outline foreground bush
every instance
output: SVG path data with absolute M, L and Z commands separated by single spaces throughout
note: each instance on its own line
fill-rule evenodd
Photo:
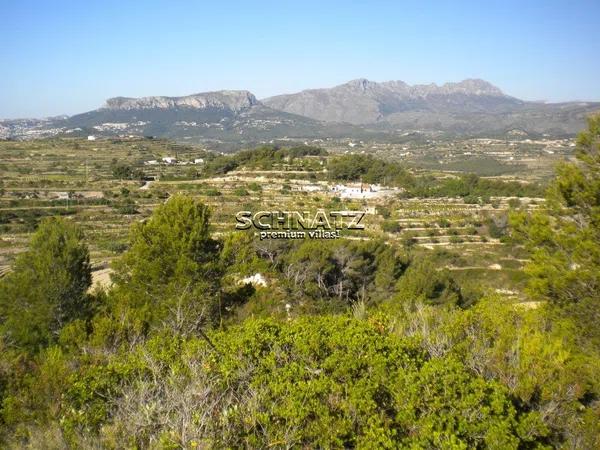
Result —
M 55 440 L 57 433 L 72 446 L 88 447 L 92 441 L 104 447 L 171 448 L 187 447 L 230 448 L 304 447 L 319 448 L 357 447 L 361 448 L 434 447 L 473 448 L 516 448 L 541 442 L 546 431 L 538 414 L 520 411 L 503 385 L 471 374 L 460 361 L 450 358 L 431 358 L 421 349 L 416 340 L 400 338 L 384 330 L 380 322 L 330 316 L 285 322 L 247 320 L 243 325 L 212 334 L 210 340 L 198 339 L 178 340 L 159 335 L 127 354 L 115 354 L 106 360 L 74 369 L 59 398 L 59 412 L 45 424 L 46 432 Z M 31 427 L 24 435 L 37 438 L 40 428 Z

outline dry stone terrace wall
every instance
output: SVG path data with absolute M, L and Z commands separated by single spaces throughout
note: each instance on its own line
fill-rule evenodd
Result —
M 400 193 L 367 199 L 343 198 L 331 189 L 336 183 L 325 180 L 326 175 L 320 167 L 314 172 L 303 170 L 243 170 L 209 178 L 194 178 L 200 166 L 167 164 L 147 167 L 142 162 L 175 154 L 179 160 L 186 161 L 202 158 L 204 150 L 160 140 L 91 140 L 59 140 L 19 142 L 0 142 L 2 182 L 0 190 L 0 272 L 8 267 L 16 254 L 24 250 L 37 220 L 48 215 L 63 215 L 83 225 L 94 266 L 102 266 L 114 259 L 126 248 L 128 230 L 132 224 L 149 216 L 154 208 L 175 192 L 182 192 L 200 199 L 212 208 L 211 230 L 220 237 L 234 230 L 236 212 L 240 210 L 315 210 L 319 208 L 364 210 L 372 212 L 365 221 L 366 229 L 363 233 L 345 233 L 343 239 L 383 239 L 400 249 L 408 236 L 416 241 L 416 251 L 433 252 L 442 249 L 457 251 L 473 260 L 465 262 L 464 267 L 487 268 L 505 251 L 505 244 L 490 236 L 484 224 L 487 217 L 506 214 L 509 198 L 490 198 L 497 206 L 465 204 L 461 199 L 448 198 L 402 199 Z M 116 179 L 111 168 L 115 162 L 141 168 L 146 175 L 159 178 L 142 189 L 145 183 L 138 180 Z M 520 199 L 523 208 L 540 208 L 542 199 Z M 383 232 L 384 221 L 395 221 L 401 226 L 397 233 Z M 438 222 L 446 219 L 448 225 L 442 228 Z M 382 217 L 385 210 L 390 211 L 390 217 Z M 450 261 L 448 267 L 456 267 Z

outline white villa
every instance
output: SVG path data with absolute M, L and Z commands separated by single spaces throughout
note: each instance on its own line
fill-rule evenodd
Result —
M 358 183 L 344 185 L 340 184 L 336 185 L 331 188 L 331 192 L 340 196 L 340 198 L 353 199 L 369 199 L 382 197 L 400 192 L 400 188 L 390 188 L 379 185 Z

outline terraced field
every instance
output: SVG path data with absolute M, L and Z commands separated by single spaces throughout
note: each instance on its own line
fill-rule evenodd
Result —
M 133 138 L 129 139 L 89 141 L 78 139 L 59 139 L 23 142 L 0 141 L 0 275 L 7 271 L 15 255 L 26 248 L 28 237 L 42 217 L 53 215 L 67 216 L 84 227 L 96 273 L 95 279 L 107 284 L 110 261 L 127 248 L 128 229 L 134 222 L 144 220 L 157 205 L 176 192 L 183 192 L 201 199 L 212 208 L 214 233 L 221 234 L 234 231 L 236 213 L 241 210 L 288 210 L 315 211 L 320 208 L 366 210 L 365 232 L 344 232 L 345 239 L 385 239 L 392 245 L 432 255 L 459 280 L 475 280 L 504 295 L 520 298 L 524 280 L 520 270 L 526 261 L 523 251 L 509 243 L 504 235 L 507 211 L 511 208 L 539 208 L 544 200 L 491 197 L 488 204 L 467 204 L 461 199 L 449 198 L 405 199 L 400 190 L 368 198 L 343 198 L 332 188 L 337 184 L 328 180 L 323 160 L 306 158 L 271 170 L 249 170 L 242 168 L 218 176 L 206 177 L 201 163 L 192 162 L 207 155 L 202 148 L 179 145 L 163 140 Z M 165 157 L 177 158 L 179 164 L 165 164 L 160 161 Z M 136 172 L 135 179 L 127 179 L 127 170 Z

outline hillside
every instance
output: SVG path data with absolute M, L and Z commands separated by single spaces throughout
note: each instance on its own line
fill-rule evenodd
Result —
M 441 86 L 434 84 L 411 86 L 401 81 L 375 82 L 364 79 L 359 79 L 328 89 L 312 89 L 293 94 L 264 98 L 263 103 L 275 109 L 328 122 L 346 122 L 358 125 L 377 125 L 382 128 L 416 129 L 442 131 L 462 134 L 495 133 L 521 129 L 529 133 L 545 133 L 553 135 L 573 134 L 583 126 L 587 114 L 600 108 L 600 104 L 579 102 L 556 104 L 528 102 L 506 95 L 500 89 L 485 81 L 476 79 L 465 80 L 458 83 L 447 83 Z
M 237 143 L 244 143 L 286 138 L 348 138 L 389 140 L 407 131 L 467 136 L 500 135 L 515 130 L 531 135 L 572 136 L 584 125 L 586 116 L 600 108 L 600 103 L 582 102 L 551 104 L 528 102 L 506 95 L 498 88 L 483 80 L 466 80 L 456 83 L 417 85 L 411 86 L 401 81 L 377 82 L 359 79 L 328 89 L 314 89 L 288 95 L 280 95 L 259 101 L 251 92 L 243 90 L 206 92 L 180 97 L 155 96 L 138 98 L 118 97 L 109 99 L 98 109 L 68 117 L 0 121 L 0 138 L 25 139 L 55 136 L 84 136 L 92 134 L 103 136 L 155 136 L 190 142 L 210 140 Z

